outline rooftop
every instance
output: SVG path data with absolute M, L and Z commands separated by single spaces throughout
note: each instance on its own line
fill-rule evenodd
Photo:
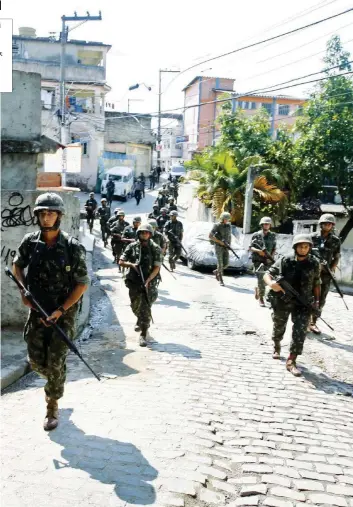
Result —
M 234 82 L 236 80 L 233 78 L 224 77 L 212 76 L 214 77 L 208 76 L 197 76 L 183 88 L 182 91 L 184 91 L 193 84 L 197 81 L 201 79 L 202 81 L 214 79 L 226 79 Z M 227 91 L 229 91 L 228 89 Z
M 53 39 L 52 37 L 32 37 L 16 35 L 13 35 L 13 39 L 16 40 L 24 40 L 40 42 L 48 42 L 52 44 L 60 44 L 60 40 Z M 72 39 L 67 41 L 67 44 L 80 45 L 93 46 L 97 46 L 108 47 L 109 49 L 113 46 L 105 44 L 101 42 L 94 41 L 90 41 L 76 40 Z

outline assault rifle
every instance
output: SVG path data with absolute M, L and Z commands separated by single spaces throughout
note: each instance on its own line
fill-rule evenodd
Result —
M 21 292 L 25 298 L 29 300 L 34 307 L 36 311 L 40 314 L 42 318 L 46 321 L 49 316 L 47 313 L 37 301 L 31 293 L 16 277 L 10 270 L 8 267 L 5 267 L 5 272 L 8 277 L 16 283 Z M 84 364 L 99 381 L 101 380 L 100 378 L 83 358 L 79 351 L 75 345 L 66 334 L 56 323 L 52 321 L 48 321 L 48 324 L 53 327 L 58 334 L 60 338 L 67 346 Z
M 317 248 L 312 248 L 312 253 L 315 257 L 319 259 L 321 264 L 323 267 L 325 272 L 329 275 L 332 282 L 336 290 L 342 299 L 343 303 L 348 311 L 349 309 L 345 300 L 344 301 L 344 296 L 338 284 L 333 272 L 331 270 L 327 262 L 320 254 L 320 250 Z
M 265 253 L 265 258 L 269 260 L 273 263 L 275 263 L 275 259 L 273 257 L 266 249 L 266 247 L 261 247 L 257 244 L 253 244 L 252 246 L 260 250 Z
M 235 251 L 226 240 L 219 238 L 219 233 L 217 232 L 213 235 L 220 241 L 222 241 L 224 247 L 232 252 L 236 258 L 240 260 L 240 258 Z
M 164 264 L 166 263 L 162 263 L 162 266 L 172 275 L 174 279 L 176 279 L 174 275 L 173 276 L 173 272 Z
M 310 311 L 310 313 L 316 316 L 322 320 L 333 332 L 334 328 L 327 323 L 321 316 L 320 310 L 316 309 L 311 303 L 306 300 L 286 281 L 283 276 L 280 276 L 273 279 L 284 289 L 285 293 L 277 293 L 278 295 L 283 301 L 288 302 L 293 298 L 302 306 L 306 309 Z
M 137 265 L 140 277 L 142 282 L 142 286 L 145 298 L 148 305 L 149 310 L 151 318 L 152 323 L 154 323 L 154 322 L 151 310 L 151 305 L 148 294 L 148 290 L 145 285 L 145 281 L 142 269 L 139 263 L 138 265 Z
M 175 243 L 182 248 L 186 255 L 186 256 L 188 255 L 186 250 L 179 239 L 175 234 L 170 231 L 167 231 L 167 235 L 170 236 Z

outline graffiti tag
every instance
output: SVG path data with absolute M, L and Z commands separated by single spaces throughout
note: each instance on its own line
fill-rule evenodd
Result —
M 9 197 L 7 207 L 3 209 L 1 214 L 2 222 L 2 230 L 7 228 L 23 226 L 27 227 L 31 226 L 36 225 L 37 221 L 36 217 L 32 213 L 30 205 L 23 206 L 24 198 L 21 193 L 17 192 L 13 192 Z

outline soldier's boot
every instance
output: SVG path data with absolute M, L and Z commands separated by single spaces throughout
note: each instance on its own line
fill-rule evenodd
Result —
M 217 281 L 219 281 L 219 278 L 218 269 L 217 269 L 213 271 L 213 273 L 216 277 Z
M 135 325 L 134 330 L 137 332 L 141 331 L 140 324 L 139 326 L 139 322 L 138 319 Z
M 47 407 L 47 411 L 45 419 L 43 425 L 43 427 L 45 431 L 49 431 L 53 430 L 57 427 L 59 423 L 58 408 L 58 401 L 47 396 L 46 397 Z
M 295 376 L 297 377 L 301 376 L 301 373 L 299 369 L 297 368 L 295 359 L 292 359 L 288 358 L 286 362 L 286 369 Z
M 321 335 L 321 331 L 318 327 L 316 323 L 311 323 L 309 326 L 309 331 L 313 332 L 314 333 L 319 335 L 320 333 Z
M 141 332 L 139 340 L 139 345 L 142 347 L 146 347 L 147 345 L 147 326 L 141 326 Z
M 261 296 L 260 295 L 259 302 L 260 307 L 264 307 L 266 306 L 264 300 L 265 299 Z
M 275 343 L 274 346 L 273 354 L 272 355 L 273 359 L 280 359 L 280 356 L 281 348 L 280 344 Z

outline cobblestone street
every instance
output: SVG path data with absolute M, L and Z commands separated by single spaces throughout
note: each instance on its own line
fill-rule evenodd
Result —
M 68 381 L 64 397 L 60 402 L 60 424 L 57 430 L 46 434 L 41 427 L 45 412 L 44 381 L 32 373 L 9 388 L 3 397 L 2 484 L 2 506 L 7 507 L 109 507 L 135 505 L 182 506 L 262 505 L 276 507 L 311 505 L 353 507 L 353 480 L 352 319 L 353 297 L 345 296 L 351 312 L 346 311 L 336 294 L 330 293 L 324 316 L 335 328 L 334 337 L 325 332 L 320 338 L 308 337 L 299 364 L 304 377 L 296 378 L 286 371 L 284 359 L 288 351 L 289 335 L 287 331 L 281 361 L 272 360 L 270 311 L 258 306 L 253 296 L 254 277 L 225 278 L 226 287 L 220 287 L 211 275 L 191 271 L 178 263 L 175 279 L 163 269 L 158 301 L 153 307 L 154 324 L 150 330 L 150 344 L 146 350 L 138 347 L 138 334 L 133 331 L 135 320 L 129 306 L 127 290 L 109 251 L 97 244 L 91 322 L 79 341 L 85 358 L 95 370 L 104 375 L 99 384 L 72 354 L 68 363 Z

